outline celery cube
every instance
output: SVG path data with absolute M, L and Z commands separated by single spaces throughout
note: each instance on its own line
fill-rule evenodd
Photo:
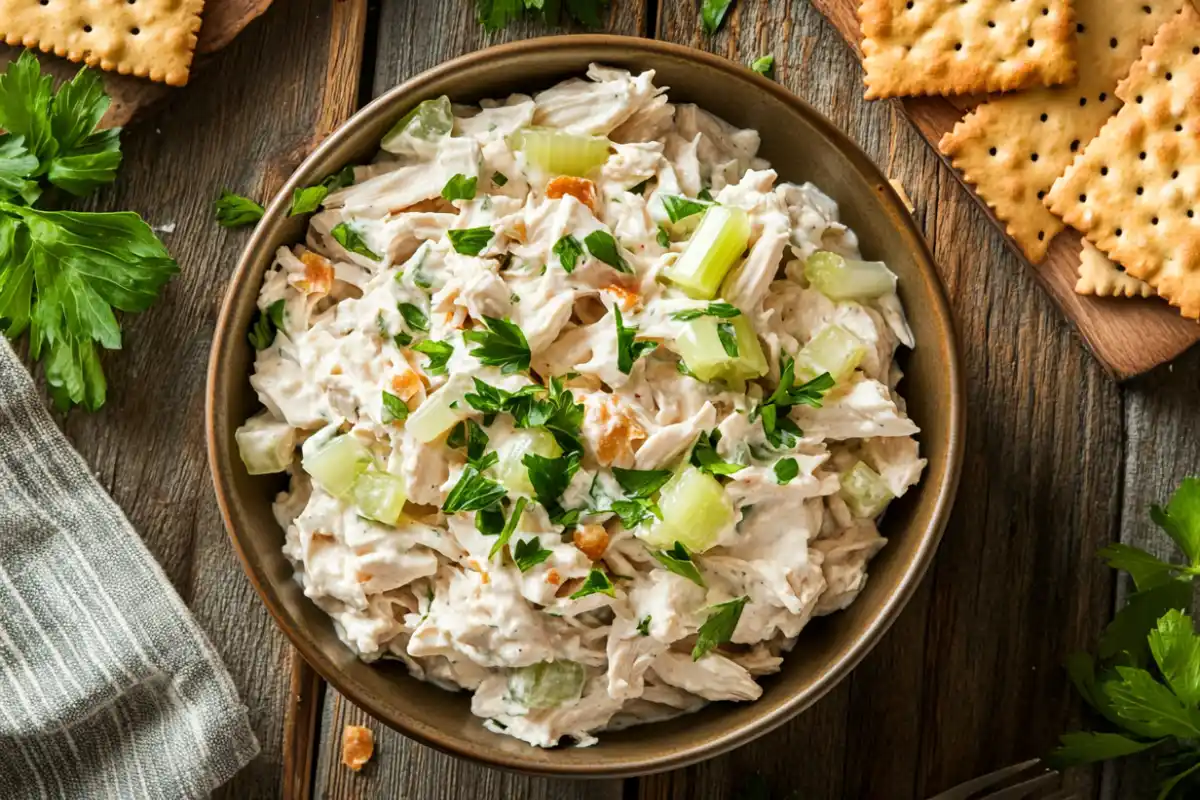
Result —
M 691 296 L 700 299 L 710 299 L 715 296 L 725 276 L 746 250 L 751 231 L 750 223 L 746 212 L 739 208 L 716 205 L 707 210 L 681 256 L 676 262 L 664 270 L 664 276 Z
M 753 326 L 745 314 L 731 319 L 718 319 L 706 316 L 689 321 L 674 342 L 674 348 L 694 375 L 702 381 L 721 379 L 733 383 L 765 375 L 769 367 Z M 734 333 L 737 355 L 731 356 L 719 336 L 718 325 L 729 325 Z
M 359 476 L 374 464 L 374 459 L 368 448 L 357 437 L 343 433 L 313 447 L 308 446 L 304 448 L 302 464 L 304 469 L 321 487 L 334 496 L 344 499 L 350 495 Z
M 894 496 L 884 479 L 864 462 L 860 461 L 840 476 L 840 495 L 855 516 L 863 518 L 873 518 L 882 513 Z
M 859 300 L 876 298 L 895 291 L 897 278 L 884 263 L 847 259 L 840 255 L 827 251 L 817 251 L 807 258 L 804 273 L 811 286 L 830 298 L 836 300 Z
M 555 175 L 584 176 L 607 160 L 612 143 L 606 137 L 579 135 L 543 128 L 527 128 L 513 134 L 509 141 L 511 147 L 523 153 L 529 164 L 548 174 Z
M 840 325 L 830 324 L 824 328 L 801 349 L 795 358 L 795 376 L 801 382 L 810 380 L 826 372 L 838 383 L 850 377 L 866 355 L 866 346 L 859 338 Z
M 285 471 L 292 462 L 296 441 L 295 430 L 285 422 L 275 420 L 265 412 L 250 419 L 235 432 L 235 439 L 243 462 L 249 474 L 254 475 L 277 473 Z
M 469 376 L 459 374 L 451 377 L 449 381 L 431 395 L 407 418 L 406 427 L 420 443 L 428 443 L 443 435 L 470 413 L 470 409 L 464 398 L 473 385 Z
M 401 517 L 406 500 L 405 482 L 399 477 L 372 467 L 360 475 L 353 486 L 353 498 L 362 516 L 390 525 L 395 525 Z
M 720 482 L 713 476 L 689 465 L 664 485 L 658 502 L 663 518 L 654 525 L 640 527 L 636 534 L 652 547 L 663 549 L 673 547 L 675 542 L 680 542 L 692 553 L 702 552 L 714 546 L 720 534 L 733 520 L 733 508 Z
M 499 460 L 493 469 L 497 480 L 512 493 L 531 496 L 535 493 L 528 476 L 528 469 L 522 462 L 525 455 L 530 453 L 549 458 L 557 458 L 563 452 L 551 433 L 542 428 L 518 429 L 497 449 Z
M 508 683 L 509 695 L 517 702 L 529 708 L 538 709 L 558 707 L 565 703 L 577 700 L 581 697 L 586 680 L 586 671 L 580 663 L 564 660 L 556 660 L 536 664 L 512 670 L 509 674 Z

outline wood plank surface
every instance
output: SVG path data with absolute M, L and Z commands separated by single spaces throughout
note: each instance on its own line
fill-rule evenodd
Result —
M 1001 237 L 894 106 L 861 101 L 861 71 L 828 22 L 809 5 L 741 0 L 720 35 L 710 42 L 699 33 L 690 7 L 664 3 L 658 31 L 663 38 L 711 50 L 744 63 L 769 51 L 776 56 L 777 78 L 848 132 L 889 175 L 900 179 L 917 206 L 916 215 L 936 253 L 957 319 L 968 383 L 968 431 L 964 476 L 956 510 L 932 573 L 896 626 L 851 677 L 810 711 L 762 741 L 700 766 L 641 780 L 639 798 L 735 798 L 756 773 L 772 798 L 925 797 L 976 775 L 1046 751 L 1079 711 L 1058 665 L 1067 653 L 1092 641 L 1111 605 L 1111 578 L 1092 556 L 1115 532 L 1121 473 L 1121 396 L 1098 364 L 1074 341 L 1069 327 L 1006 248 Z M 1087 770 L 1071 774 L 1071 783 L 1087 796 L 1093 792 L 1095 775 Z
M 1039 264 L 1029 263 L 1013 240 L 1006 235 L 1001 237 L 1022 267 L 1029 270 L 1074 326 L 1086 345 L 1116 379 L 1123 380 L 1142 373 L 1174 358 L 1200 340 L 1200 324 L 1183 319 L 1177 311 L 1158 299 L 1122 299 L 1086 297 L 1075 293 L 1081 243 L 1078 233 L 1068 229 L 1054 239 L 1045 260 Z M 961 118 L 968 103 L 934 97 L 905 99 L 898 102 L 938 157 L 937 143 Z M 858 54 L 861 36 L 856 10 L 860 0 L 813 0 L 813 4 L 824 13 L 848 45 Z M 1003 234 L 1005 227 L 981 198 L 964 182 L 964 189 L 977 203 L 988 220 Z M 951 169 L 952 175 L 961 180 L 961 174 Z M 861 81 L 857 88 L 861 97 Z

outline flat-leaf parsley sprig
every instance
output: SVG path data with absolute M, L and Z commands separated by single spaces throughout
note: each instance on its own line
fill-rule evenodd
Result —
M 62 192 L 81 197 L 112 181 L 121 162 L 118 129 L 96 129 L 110 102 L 96 73 L 84 68 L 54 91 L 52 77 L 42 74 L 37 58 L 26 49 L 0 76 L 0 173 L 0 327 L 11 340 L 28 331 L 31 357 L 41 360 L 51 396 L 63 411 L 77 404 L 94 411 L 104 404 L 108 391 L 97 348 L 121 349 L 122 337 L 115 311 L 133 313 L 147 309 L 179 268 L 153 230 L 133 212 L 100 213 L 46 210 Z
M 1200 639 L 1187 612 L 1192 596 L 1192 581 L 1200 572 L 1200 478 L 1186 478 L 1165 509 L 1154 505 L 1150 516 L 1184 553 L 1187 562 L 1179 565 L 1129 545 L 1113 544 L 1100 553 L 1112 567 L 1130 572 L 1135 590 L 1101 636 L 1098 660 L 1087 654 L 1076 654 L 1067 659 L 1068 674 L 1085 701 L 1109 723 L 1108 730 L 1074 732 L 1061 736 L 1061 745 L 1050 758 L 1060 765 L 1092 763 L 1149 751 L 1154 755 L 1161 780 L 1160 800 L 1170 797 L 1194 797 L 1200 790 Z

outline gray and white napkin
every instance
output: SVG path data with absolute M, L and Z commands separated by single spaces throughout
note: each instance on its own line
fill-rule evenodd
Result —
M 219 657 L 135 531 L 49 417 L 29 375 L 0 334 L 0 798 L 201 798 L 228 779 L 259 752 L 245 709 Z

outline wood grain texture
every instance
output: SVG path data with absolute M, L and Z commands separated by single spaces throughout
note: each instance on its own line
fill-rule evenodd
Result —
M 124 165 L 115 184 L 88 204 L 95 210 L 135 210 L 156 226 L 174 224 L 174 232 L 162 236 L 182 269 L 151 311 L 123 319 L 124 350 L 101 358 L 110 383 L 109 402 L 101 412 L 89 415 L 79 410 L 59 419 L 66 433 L 139 532 L 223 658 L 246 705 L 263 753 L 216 794 L 223 798 L 279 797 L 285 708 L 289 692 L 291 651 L 244 575 L 219 518 L 207 465 L 203 427 L 204 384 L 210 342 L 225 284 L 248 234 L 223 230 L 215 224 L 211 204 L 223 185 L 250 195 L 262 195 L 262 166 L 274 164 L 273 172 L 286 176 L 315 130 L 329 38 L 329 0 L 293 0 L 276 9 L 270 26 L 254 26 L 242 39 L 215 56 L 206 75 L 175 95 L 154 123 L 131 128 L 123 136 Z
M 1080 245 L 1078 233 L 1068 230 L 1055 239 L 1044 262 L 1035 266 L 1026 260 L 1013 240 L 1006 236 L 1001 237 L 1021 265 L 1028 269 L 1072 323 L 1087 346 L 1116 379 L 1123 380 L 1142 373 L 1174 358 L 1200 340 L 1200 325 L 1185 319 L 1160 300 L 1096 298 L 1077 295 L 1074 290 L 1078 274 Z M 950 101 L 942 97 L 899 100 L 900 105 L 935 152 L 942 135 L 950 130 L 970 105 L 969 101 Z M 813 0 L 813 4 L 824 13 L 856 54 L 860 52 L 861 33 L 856 11 L 858 0 Z M 971 188 L 964 183 L 968 193 L 977 202 L 989 221 L 1003 233 L 1005 227 Z M 961 179 L 959 172 L 951 170 L 955 177 Z
M 456 759 L 414 742 L 376 722 L 330 687 L 327 692 L 313 795 L 322 798 L 412 798 L 416 800 L 448 800 L 467 797 L 477 800 L 517 798 L 533 800 L 618 800 L 622 794 L 621 781 L 579 782 L 526 777 L 500 772 Z M 405 3 L 384 3 L 372 29 L 377 35 L 373 46 L 374 70 L 365 77 L 373 97 L 420 72 L 456 56 L 505 41 L 564 32 L 535 21 L 516 23 L 497 33 L 486 33 L 474 19 L 474 3 L 433 0 L 410 0 Z M 357 774 L 340 764 L 341 735 L 346 724 L 368 725 L 376 735 L 376 753 L 371 763 Z M 636 0 L 618 0 L 612 6 L 605 28 L 607 32 L 634 35 L 646 32 L 646 5 Z M 426 46 L 412 47 L 413 31 L 421 31 Z
M 991 769 L 1046 752 L 1080 711 L 1059 668 L 1063 655 L 1092 641 L 1106 618 L 1111 600 L 1111 578 L 1093 554 L 1115 534 L 1121 475 L 1120 391 L 1076 343 L 1061 317 L 938 158 L 892 105 L 863 103 L 859 67 L 826 21 L 807 5 L 741 0 L 715 40 L 701 36 L 691 7 L 663 4 L 658 32 L 665 38 L 709 49 L 744 63 L 769 51 L 776 56 L 777 78 L 848 132 L 889 175 L 903 182 L 937 258 L 957 317 L 968 384 L 968 440 L 960 499 L 931 575 L 895 627 L 847 681 L 793 723 L 755 744 L 697 767 L 641 780 L 640 798 L 735 798 L 756 772 L 772 798 L 888 797 L 923 798 Z M 1086 797 L 1093 792 L 1095 775 L 1087 770 L 1071 774 L 1071 783 Z

